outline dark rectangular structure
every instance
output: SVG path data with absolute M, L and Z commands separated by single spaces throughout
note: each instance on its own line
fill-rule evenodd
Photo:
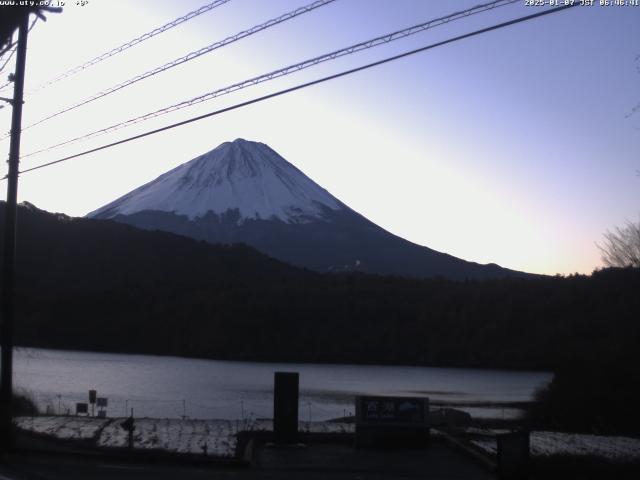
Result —
M 274 379 L 274 442 L 280 444 L 292 444 L 297 442 L 298 426 L 299 379 L 299 373 L 295 372 L 275 372 Z
M 363 447 L 377 446 L 390 447 L 414 446 L 424 444 L 429 440 L 429 398 L 415 397 L 396 397 L 358 396 L 356 400 L 356 446 Z
M 499 480 L 506 480 L 527 478 L 529 471 L 530 447 L 530 435 L 528 431 L 518 431 L 497 435 L 497 471 Z

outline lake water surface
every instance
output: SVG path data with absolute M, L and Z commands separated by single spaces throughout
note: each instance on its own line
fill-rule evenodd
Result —
M 74 412 L 76 402 L 87 402 L 89 389 L 97 389 L 99 397 L 108 397 L 107 416 L 124 416 L 132 407 L 137 417 L 204 418 L 237 419 L 250 417 L 267 418 L 272 417 L 273 375 L 275 371 L 296 371 L 300 373 L 300 420 L 320 420 L 339 417 L 353 412 L 353 396 L 360 394 L 411 396 L 428 396 L 432 402 L 457 405 L 477 416 L 513 416 L 518 409 L 489 406 L 496 402 L 525 402 L 531 400 L 534 391 L 551 380 L 551 373 L 472 369 L 393 366 L 262 363 L 208 360 L 141 355 L 62 351 L 18 347 L 15 352 L 14 382 L 16 389 L 30 393 L 44 413 L 47 409 L 52 413 Z

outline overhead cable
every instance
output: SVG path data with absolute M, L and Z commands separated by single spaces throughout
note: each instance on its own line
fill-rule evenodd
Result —
M 103 128 L 92 132 L 75 137 L 51 146 L 26 154 L 21 158 L 25 158 L 73 143 L 110 133 L 129 126 L 163 115 L 255 85 L 277 78 L 309 68 L 318 64 L 407 37 L 431 28 L 441 25 L 485 11 L 514 3 L 520 0 L 497 0 L 425 22 L 371 39 L 316 57 L 255 77 L 221 88 L 211 91 L 199 96 Z
M 28 93 L 34 93 L 90 67 L 126 50 L 136 45 L 157 35 L 167 31 L 181 24 L 224 4 L 231 0 L 216 0 L 212 2 L 186 14 L 131 40 L 127 42 L 66 71 L 37 87 Z
M 17 42 L 15 42 L 15 46 L 13 47 L 6 60 L 0 67 L 0 73 L 2 72 L 9 62 L 17 50 Z M 4 89 L 9 86 L 14 82 L 11 80 L 9 80 L 0 86 L 0 91 L 4 90 Z M 32 22 L 28 29 L 28 33 L 32 30 L 38 19 L 37 15 L 32 21 Z M 6 53 L 6 49 L 4 53 L 2 54 Z
M 47 162 L 21 171 L 18 173 L 26 173 L 47 167 L 126 143 L 211 117 L 215 116 L 247 106 L 309 87 L 365 70 L 438 47 L 461 40 L 555 13 L 578 6 L 578 2 L 545 10 L 458 36 L 409 51 L 361 66 L 288 88 L 198 116 L 133 136 L 94 148 L 53 161 Z
M 10 50 L 15 49 L 17 45 L 17 41 L 13 41 L 13 32 L 6 40 L 6 44 L 0 46 L 0 61 L 4 55 Z
M 6 60 L 0 68 L 0 72 L 4 69 L 11 59 L 14 54 L 16 53 L 17 49 L 17 42 L 13 42 L 15 43 L 9 46 L 4 50 L 0 56 L 4 56 L 4 54 L 9 50 L 7 49 L 11 48 L 9 55 Z M 28 29 L 29 33 L 33 28 L 38 19 L 38 17 L 34 17 Z
M 116 85 L 95 94 L 45 117 L 23 128 L 23 131 L 45 122 L 58 116 L 99 99 L 145 79 L 192 60 L 208 53 L 266 29 L 292 19 L 298 16 L 309 12 L 330 3 L 336 0 L 317 0 L 312 3 L 289 12 L 261 24 L 255 26 L 195 51 L 191 52 L 172 61 L 129 79 Z M 8 134 L 0 139 L 7 138 Z
M 7 52 L 11 52 L 9 54 L 11 57 L 15 52 L 17 46 L 16 42 L 10 42 L 0 53 L 0 61 L 2 61 L 4 56 Z M 0 67 L 0 71 L 2 68 L 4 67 Z
M 18 48 L 13 48 L 9 53 L 5 61 L 0 67 L 0 73 L 3 71 L 12 58 L 15 53 L 17 49 Z

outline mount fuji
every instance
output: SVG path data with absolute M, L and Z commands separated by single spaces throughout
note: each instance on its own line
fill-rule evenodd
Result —
M 114 201 L 88 214 L 92 218 L 113 220 L 144 229 L 166 231 L 213 243 L 245 243 L 273 257 L 291 264 L 322 272 L 358 271 L 416 277 L 491 278 L 525 274 L 505 269 L 494 264 L 483 265 L 466 261 L 410 242 L 388 232 L 351 209 L 314 182 L 267 145 L 242 139 L 226 142 L 213 150 L 177 167 Z

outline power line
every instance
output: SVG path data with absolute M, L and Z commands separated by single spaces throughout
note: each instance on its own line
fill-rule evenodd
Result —
M 12 81 L 8 80 L 8 81 L 1 85 L 0 87 L 0 91 L 2 91 L 7 87 L 12 84 Z
M 12 48 L 5 62 L 0 67 L 0 72 L 2 72 L 11 59 L 15 53 L 17 49 L 17 47 L 13 47 L 15 48 Z
M 7 57 L 5 62 L 0 67 L 0 73 L 2 73 L 9 62 L 15 53 L 17 49 L 18 48 L 14 46 L 9 53 L 8 57 Z M 11 85 L 12 82 L 9 80 L 0 86 L 0 92 L 4 90 L 7 86 Z M 3 56 L 4 58 L 4 54 L 9 50 L 5 50 L 1 56 L 0 54 L 0 59 L 1 61 Z M 6 48 L 10 48 L 12 46 L 10 46 Z
M 189 53 L 172 61 L 129 79 L 116 85 L 95 94 L 65 108 L 43 118 L 23 128 L 24 131 L 65 113 L 104 97 L 140 81 L 192 60 L 198 57 L 235 42 L 243 38 L 247 37 L 311 11 L 330 3 L 336 0 L 316 0 L 311 4 L 301 7 L 270 20 L 259 25 L 255 26 L 195 51 Z M 6 138 L 7 134 L 2 139 Z
M 437 26 L 443 25 L 482 12 L 514 3 L 520 0 L 497 0 L 484 4 L 478 5 L 469 9 L 457 12 L 374 38 L 316 57 L 240 82 L 208 92 L 197 97 L 121 122 L 103 128 L 24 155 L 22 159 L 79 141 L 96 137 L 163 115 L 255 85 L 312 67 L 321 63 L 407 37 Z
M 16 53 L 17 49 L 17 41 L 13 46 L 13 47 L 11 45 L 4 50 L 6 51 L 3 51 L 2 56 L 4 55 L 9 48 L 12 48 L 11 50 L 8 57 L 4 63 L 0 68 L 0 72 L 4 69 L 11 59 L 14 54 Z M 28 33 L 29 31 L 30 33 L 38 19 L 38 17 L 34 17 L 28 29 Z
M 216 0 L 169 22 L 104 53 L 98 56 L 64 72 L 56 77 L 33 89 L 30 93 L 34 93 L 90 67 L 124 51 L 136 45 L 157 35 L 167 31 L 181 24 L 224 4 L 231 0 Z
M 6 40 L 6 44 L 2 46 L 0 46 L 0 61 L 4 55 L 10 50 L 15 50 L 17 47 L 17 42 L 13 40 L 13 33 L 11 33 L 11 34 Z
M 17 49 L 17 43 L 13 48 L 9 54 L 9 55 L 6 60 L 0 68 L 0 73 L 2 72 L 9 62 L 14 54 L 16 53 Z M 31 24 L 28 29 L 28 33 L 29 31 L 30 33 L 38 19 L 37 15 L 33 20 Z M 12 84 L 12 83 L 11 79 L 1 86 L 0 87 L 0 91 L 4 90 L 6 87 Z M 5 52 L 6 54 L 6 49 L 3 53 L 3 56 Z
M 10 51 L 6 61 L 4 62 L 0 68 L 0 73 L 2 73 L 2 72 L 7 65 L 11 60 L 16 52 L 16 51 L 15 47 L 14 49 Z M 0 91 L 1 90 L 7 85 L 3 85 L 1 89 L 0 87 Z
M 162 132 L 207 118 L 215 116 L 247 106 L 296 91 L 381 65 L 454 42 L 513 25 L 572 8 L 580 4 L 575 3 L 561 6 L 518 18 L 505 22 L 454 37 L 377 61 L 301 84 L 217 110 L 140 134 L 107 144 L 56 160 L 39 165 L 21 171 L 18 173 L 26 173 L 64 162 L 79 157 Z
M 6 53 L 9 52 L 9 57 L 8 57 L 6 62 L 0 67 L 0 71 L 2 71 L 10 59 L 15 53 L 17 47 L 16 46 L 15 42 L 10 44 L 4 49 L 2 51 L 0 54 L 0 61 L 1 61 Z

